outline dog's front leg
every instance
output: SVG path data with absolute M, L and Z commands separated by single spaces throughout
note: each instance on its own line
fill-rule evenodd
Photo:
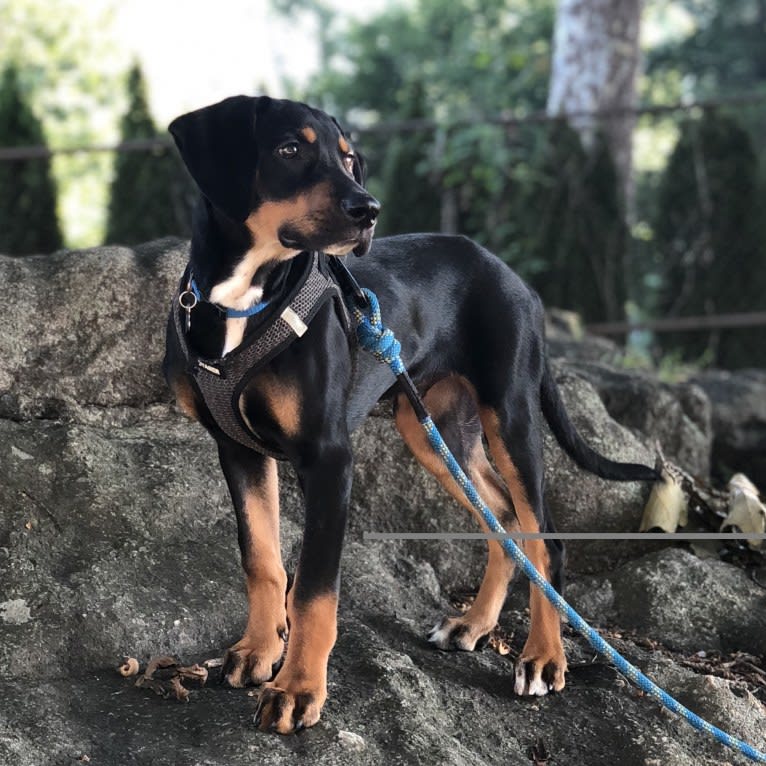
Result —
M 316 724 L 326 697 L 327 662 L 336 638 L 340 558 L 351 486 L 352 457 L 347 435 L 330 440 L 320 438 L 295 465 L 306 501 L 305 525 L 302 546 L 294 584 L 288 596 L 289 639 L 284 664 L 274 680 L 265 686 L 260 697 L 256 720 L 260 728 L 286 734 Z
M 220 462 L 230 490 L 238 521 L 238 536 L 246 582 L 248 601 L 248 621 L 243 637 L 227 651 L 222 672 L 225 680 L 230 686 L 241 687 L 249 682 L 257 684 L 272 678 L 283 654 L 287 625 L 285 609 L 286 574 L 281 559 L 279 535 L 279 505 L 276 461 L 235 444 L 219 445 Z

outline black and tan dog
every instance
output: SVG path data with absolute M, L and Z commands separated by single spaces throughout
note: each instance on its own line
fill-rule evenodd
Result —
M 179 117 L 169 127 L 201 195 L 194 223 L 190 265 L 199 301 L 184 332 L 188 347 L 209 361 L 228 357 L 275 319 L 266 310 L 249 318 L 226 317 L 225 308 L 244 310 L 256 303 L 277 303 L 292 283 L 295 262 L 318 250 L 329 256 L 368 255 L 350 265 L 358 282 L 377 293 L 385 320 L 403 344 L 402 357 L 451 449 L 506 529 L 533 532 L 554 530 L 543 496 L 542 415 L 563 447 L 584 469 L 615 480 L 652 480 L 656 475 L 649 467 L 612 462 L 587 447 L 568 419 L 545 356 L 542 306 L 536 294 L 499 259 L 466 238 L 423 234 L 371 240 L 380 205 L 364 190 L 361 160 L 335 121 L 323 112 L 295 102 L 241 96 Z M 393 399 L 399 431 L 419 461 L 469 510 L 465 499 L 429 447 L 413 413 L 386 367 L 354 351 L 337 301 L 325 301 L 295 340 L 251 375 L 237 400 L 241 415 L 270 455 L 249 448 L 229 436 L 211 413 L 174 335 L 180 325 L 171 318 L 165 373 L 181 407 L 213 434 L 235 507 L 250 611 L 244 636 L 228 650 L 223 676 L 231 686 L 264 683 L 256 719 L 261 728 L 287 733 L 316 724 L 325 699 L 327 664 L 336 636 L 340 559 L 352 478 L 351 434 L 381 397 Z M 518 695 L 541 695 L 564 688 L 566 665 L 557 613 L 533 587 L 530 596 L 531 629 L 514 675 Z M 478 595 L 467 614 L 443 618 L 429 638 L 438 648 L 472 650 L 495 625 L 515 569 L 497 542 L 490 542 L 488 565 Z M 272 453 L 286 457 L 297 473 L 305 499 L 305 529 L 295 579 L 285 600 L 287 578 L 280 555 L 277 468 Z M 556 542 L 529 541 L 524 548 L 536 567 L 560 589 L 563 581 L 563 546 Z M 482 434 L 486 438 L 496 471 L 484 451 Z

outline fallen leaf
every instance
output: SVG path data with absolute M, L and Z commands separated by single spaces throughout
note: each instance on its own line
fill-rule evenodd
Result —
M 118 667 L 118 672 L 125 677 L 130 677 L 135 675 L 139 672 L 140 666 L 138 660 L 132 657 L 126 657 L 124 663 Z
M 182 684 L 180 676 L 174 676 L 170 681 L 171 687 L 178 701 L 187 702 L 189 701 L 189 692 Z
M 200 686 L 204 686 L 208 678 L 208 669 L 198 664 L 191 665 L 193 666 L 180 667 L 177 672 L 182 679 L 194 681 L 200 684 Z
M 729 482 L 729 497 L 728 514 L 721 525 L 721 531 L 730 530 L 735 527 L 745 533 L 753 533 L 762 535 L 766 530 L 766 506 L 760 500 L 758 490 L 744 474 L 735 474 Z M 757 549 L 761 547 L 763 540 L 756 538 L 747 540 L 750 549 Z
M 745 474 L 741 473 L 735 473 L 728 482 L 728 486 L 730 491 L 736 488 L 753 495 L 759 498 L 759 490 Z
M 149 680 L 153 679 L 155 672 L 160 669 L 170 668 L 178 665 L 177 660 L 171 656 L 159 656 L 161 657 L 151 658 L 144 674 L 144 677 Z
M 151 658 L 144 673 L 136 678 L 135 687 L 150 689 L 160 696 L 167 698 L 174 696 L 178 701 L 189 702 L 190 692 L 184 685 L 184 681 L 193 681 L 203 687 L 208 679 L 208 669 L 202 665 L 181 666 L 178 660 L 170 655 Z M 131 659 L 137 670 L 138 662 L 131 658 L 126 658 L 126 663 L 118 670 L 125 675 L 132 675 L 127 670 L 132 670 Z
M 661 479 L 653 485 L 649 498 L 645 507 L 639 530 L 641 532 L 659 529 L 667 533 L 674 533 L 679 526 L 684 527 L 687 523 L 688 519 L 686 498 L 678 478 L 663 465 L 661 469 Z

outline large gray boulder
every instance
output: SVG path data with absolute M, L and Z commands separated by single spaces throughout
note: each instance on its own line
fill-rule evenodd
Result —
M 683 549 L 666 549 L 627 563 L 603 577 L 581 577 L 572 584 L 569 595 L 597 624 L 614 625 L 654 637 L 670 649 L 683 652 L 745 652 L 758 656 L 766 655 L 766 591 L 742 570 L 715 559 L 697 557 Z
M 736 371 L 709 370 L 695 375 L 694 382 L 707 393 L 712 404 L 713 438 L 713 460 L 721 479 L 728 480 L 732 472 L 744 472 L 762 491 L 766 493 L 766 370 L 748 369 Z
M 567 367 L 571 372 L 589 381 L 597 391 L 609 416 L 641 438 L 646 443 L 658 442 L 665 456 L 693 475 L 704 479 L 710 474 L 712 431 L 710 402 L 703 389 L 694 383 L 684 382 L 672 384 L 662 382 L 644 372 L 615 369 L 600 363 L 575 362 Z
M 210 437 L 170 406 L 159 369 L 168 301 L 186 259 L 186 244 L 165 240 L 136 249 L 109 248 L 22 260 L 0 259 L 0 277 L 13 285 L 4 308 L 0 388 L 0 763 L 45 766 L 84 760 L 112 765 L 170 763 L 195 766 L 254 764 L 528 764 L 530 750 L 541 737 L 556 763 L 695 764 L 742 763 L 632 692 L 615 671 L 596 662 L 582 641 L 568 633 L 567 648 L 572 668 L 564 694 L 530 702 L 512 695 L 512 657 L 521 648 L 528 628 L 525 583 L 518 584 L 500 623 L 511 637 L 512 653 L 444 654 L 425 642 L 426 629 L 450 609 L 450 594 L 476 587 L 485 553 L 481 544 L 364 541 L 365 531 L 465 531 L 477 528 L 408 454 L 384 409 L 355 434 L 355 487 L 344 559 L 339 641 L 330 664 L 330 698 L 318 727 L 284 739 L 260 734 L 250 724 L 256 697 L 211 684 L 183 705 L 146 695 L 114 672 L 124 653 L 141 658 L 171 651 L 190 663 L 215 656 L 237 639 L 244 625 L 245 604 L 233 516 Z M 756 651 L 763 626 L 757 592 L 743 587 L 743 574 L 729 565 L 698 560 L 682 551 L 646 554 L 650 547 L 571 547 L 574 597 L 604 625 L 627 626 L 683 651 L 698 646 L 671 617 L 680 605 L 674 588 L 652 590 L 654 576 L 692 585 L 681 591 L 691 627 L 719 637 L 716 647 Z M 564 530 L 636 530 L 648 487 L 604 482 L 578 470 L 547 436 L 548 500 Z M 764 708 L 726 681 L 711 680 L 678 666 L 673 657 L 623 641 L 618 648 L 681 694 L 683 701 L 762 747 L 766 746 Z M 602 383 L 562 361 L 555 370 L 574 421 L 593 445 L 619 460 L 652 460 L 651 432 L 625 405 L 620 422 L 611 415 Z M 287 567 L 294 568 L 301 533 L 302 505 L 292 472 L 283 466 L 281 535 Z M 717 602 L 738 604 L 737 609 L 708 609 L 702 593 L 715 582 Z M 668 389 L 668 405 L 689 414 Z
M 170 400 L 159 367 L 170 298 L 188 258 L 188 243 L 167 238 L 134 249 L 106 247 L 76 252 L 60 251 L 54 255 L 1 259 L 0 272 L 4 286 L 0 343 L 0 416 L 14 419 L 21 417 L 50 418 L 73 416 L 84 408 L 141 407 Z

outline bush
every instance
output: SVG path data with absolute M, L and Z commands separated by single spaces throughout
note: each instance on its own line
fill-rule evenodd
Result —
M 63 246 L 56 210 L 56 189 L 51 173 L 50 158 L 44 157 L 0 162 L 0 252 L 13 255 L 49 253 Z M 45 145 L 45 139 L 41 124 L 24 97 L 16 68 L 12 65 L 4 71 L 0 85 L 0 147 L 17 147 Z
M 662 256 L 663 284 L 659 306 L 660 316 L 691 316 L 763 310 L 766 300 L 766 249 L 759 234 L 758 163 L 748 134 L 734 118 L 708 111 L 700 120 L 690 120 L 683 124 L 678 142 L 671 156 L 660 184 L 655 227 L 658 248 Z M 737 329 L 668 334 L 661 338 L 666 350 L 678 348 L 684 359 L 706 358 L 716 366 L 734 368 L 766 364 L 766 350 L 762 330 Z
M 151 151 L 129 151 L 117 153 L 114 178 L 111 184 L 106 239 L 110 243 L 133 244 L 169 235 L 189 236 L 191 208 L 196 197 L 191 181 L 174 148 L 168 145 Z M 121 122 L 121 141 L 156 138 L 159 134 L 149 112 L 145 83 L 140 69 L 136 64 L 131 70 L 128 77 L 129 106 Z

